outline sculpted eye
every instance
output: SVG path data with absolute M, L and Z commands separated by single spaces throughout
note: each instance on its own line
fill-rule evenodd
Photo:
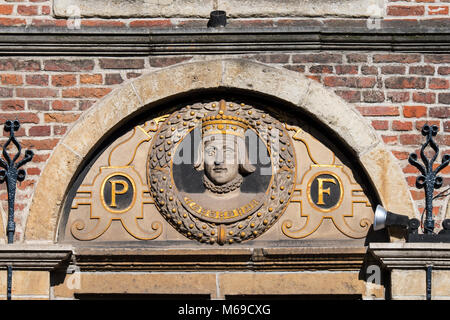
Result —
M 215 148 L 209 148 L 205 149 L 205 151 L 206 155 L 210 156 L 214 156 L 216 152 Z

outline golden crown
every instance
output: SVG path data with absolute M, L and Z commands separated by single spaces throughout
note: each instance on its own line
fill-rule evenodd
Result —
M 207 116 L 202 119 L 202 132 L 203 136 L 207 135 L 218 134 L 231 134 L 235 135 L 244 136 L 246 131 L 249 127 L 249 122 L 242 118 L 236 116 L 228 115 L 224 114 L 224 110 L 219 110 L 218 114 L 211 116 Z

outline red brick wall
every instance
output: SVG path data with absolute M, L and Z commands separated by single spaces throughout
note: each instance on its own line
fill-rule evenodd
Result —
M 331 89 L 357 109 L 372 125 L 398 160 L 419 210 L 423 210 L 423 192 L 415 188 L 416 169 L 408 164 L 407 157 L 412 152 L 417 152 L 424 140 L 419 131 L 425 123 L 438 125 L 440 129 L 437 141 L 441 148 L 441 155 L 450 152 L 450 54 L 434 54 L 375 52 L 302 52 L 232 56 L 245 58 L 285 68 L 299 72 Z M 23 124 L 17 135 L 24 146 L 36 152 L 32 162 L 26 165 L 27 179 L 19 185 L 16 200 L 16 239 L 22 239 L 27 214 L 33 192 L 42 170 L 53 149 L 75 121 L 99 99 L 124 82 L 152 70 L 187 61 L 202 60 L 201 56 L 137 57 L 118 58 L 53 57 L 0 57 L 0 124 L 9 119 L 18 119 Z M 0 27 L 22 26 L 55 26 L 63 28 L 67 27 L 67 19 L 56 19 L 52 17 L 51 0 L 2 0 L 0 4 Z M 421 0 L 397 1 L 386 1 L 385 20 L 403 19 L 407 22 L 427 19 L 448 22 L 450 0 Z M 229 20 L 229 27 L 268 27 L 316 24 L 333 26 L 348 25 L 357 27 L 366 24 L 365 19 L 311 18 L 257 18 Z M 94 18 L 81 20 L 82 27 L 110 26 L 129 28 L 139 27 L 158 28 L 206 27 L 206 19 L 122 19 L 112 20 Z M 0 200 L 6 213 L 6 187 L 4 183 L 0 187 Z M 443 171 L 444 188 L 450 184 L 450 167 Z M 436 200 L 436 214 L 444 203 Z M 2 144 L 7 137 L 3 132 Z

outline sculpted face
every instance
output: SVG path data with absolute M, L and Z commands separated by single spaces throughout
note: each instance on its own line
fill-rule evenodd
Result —
M 232 181 L 234 179 L 239 175 L 238 153 L 236 143 L 232 141 L 219 137 L 214 140 L 205 142 L 204 149 L 204 171 L 208 178 L 216 185 L 222 185 Z

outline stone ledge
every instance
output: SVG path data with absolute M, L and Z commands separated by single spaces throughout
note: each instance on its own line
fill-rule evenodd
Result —
M 250 271 L 281 270 L 359 270 L 363 263 L 366 252 L 366 247 L 340 247 L 276 248 L 265 249 L 261 248 L 249 248 L 199 249 L 183 248 L 177 249 L 143 248 L 74 248 L 74 262 L 81 271 L 167 271 L 207 271 L 230 270 L 246 270 Z
M 385 268 L 392 269 L 423 269 L 427 266 L 432 266 L 433 268 L 450 269 L 450 243 L 405 243 L 398 242 L 394 243 L 372 243 L 369 245 L 368 252 L 372 254 Z
M 374 16 L 381 17 L 384 5 L 383 0 L 343 0 L 339 1 L 321 0 L 310 1 L 306 0 L 285 0 L 281 7 L 278 0 L 260 0 L 256 2 L 247 0 L 199 0 L 195 1 L 189 0 L 143 0 L 139 1 L 107 0 L 54 0 L 53 9 L 55 16 L 62 17 L 80 16 L 85 17 L 101 17 L 105 18 L 118 17 L 127 18 L 134 17 L 138 18 L 149 17 L 185 17 L 208 18 L 211 11 L 218 9 L 225 10 L 230 17 L 277 17 L 281 16 L 290 17 L 325 16 L 356 17 L 365 17 Z
M 70 259 L 72 252 L 72 246 L 52 245 L 51 246 L 45 245 L 35 245 L 13 244 L 7 245 L 0 245 L 0 268 L 3 269 L 10 265 L 13 267 L 13 270 L 37 270 L 50 271 L 62 265 L 62 264 Z

